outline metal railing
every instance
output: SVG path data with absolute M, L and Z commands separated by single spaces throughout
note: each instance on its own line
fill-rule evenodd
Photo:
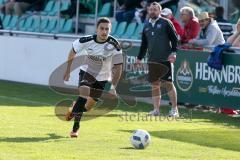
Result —
M 73 34 L 66 34 L 56 33 L 58 34 L 48 33 L 32 32 L 19 31 L 9 30 L 0 30 L 0 34 L 4 34 L 6 37 L 7 35 L 14 36 L 20 36 L 18 35 L 40 38 L 52 38 L 53 40 L 60 39 L 73 40 L 77 39 L 81 36 L 85 36 L 82 34 L 77 34 L 79 35 Z M 141 40 L 127 39 L 120 39 L 122 38 L 118 39 L 121 42 L 128 42 L 132 44 L 130 45 L 136 46 L 140 46 Z

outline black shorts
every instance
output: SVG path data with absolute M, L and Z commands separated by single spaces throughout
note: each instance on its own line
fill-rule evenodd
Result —
M 166 81 L 173 82 L 173 64 L 168 61 L 162 61 L 164 62 L 157 63 L 153 62 L 149 62 L 148 65 L 148 79 L 150 83 L 157 81 Z
M 82 70 L 80 70 L 79 75 L 79 86 L 78 84 L 79 88 L 81 86 L 86 86 L 90 87 L 90 97 L 91 97 L 96 101 L 98 101 L 98 98 L 100 98 L 103 92 L 105 86 L 108 81 L 98 81 L 90 74 Z

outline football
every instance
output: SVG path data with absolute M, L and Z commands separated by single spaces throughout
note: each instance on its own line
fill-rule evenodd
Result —
M 139 149 L 144 149 L 150 144 L 151 140 L 150 134 L 146 131 L 141 129 L 139 129 L 135 131 L 134 130 L 133 134 L 130 139 L 131 140 L 131 144 L 132 144 L 134 148 Z

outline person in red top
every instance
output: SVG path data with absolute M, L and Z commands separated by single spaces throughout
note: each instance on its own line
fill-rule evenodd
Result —
M 168 8 L 164 8 L 161 13 L 161 16 L 168 19 L 172 22 L 174 27 L 175 27 L 176 31 L 180 38 L 181 37 L 182 37 L 184 32 L 183 29 L 180 24 L 173 16 L 172 11 Z
M 181 37 L 181 43 L 188 43 L 188 41 L 197 37 L 200 31 L 200 26 L 198 20 L 195 16 L 193 9 L 190 7 L 184 7 L 180 9 L 181 19 L 184 24 L 184 32 L 182 36 Z

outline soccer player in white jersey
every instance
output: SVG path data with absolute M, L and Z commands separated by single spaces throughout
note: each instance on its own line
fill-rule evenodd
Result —
M 67 68 L 64 75 L 64 80 L 68 81 L 70 77 L 71 67 L 74 57 L 75 59 L 76 54 L 82 56 L 85 63 L 80 67 L 79 80 L 79 96 L 76 101 L 69 109 L 68 113 L 66 115 L 66 120 L 69 121 L 74 117 L 74 124 L 72 130 L 70 134 L 71 137 L 77 137 L 80 126 L 80 122 L 83 112 L 89 111 L 96 103 L 101 96 L 103 92 L 105 84 L 109 81 L 111 81 L 112 85 L 110 92 L 111 94 L 116 96 L 115 88 L 121 76 L 123 64 L 123 57 L 121 48 L 117 40 L 111 36 L 109 34 L 111 30 L 111 23 L 109 19 L 104 17 L 98 19 L 97 23 L 96 34 L 94 35 L 82 37 L 76 40 L 72 44 L 72 48 L 70 51 L 68 58 L 68 63 Z

